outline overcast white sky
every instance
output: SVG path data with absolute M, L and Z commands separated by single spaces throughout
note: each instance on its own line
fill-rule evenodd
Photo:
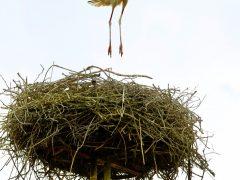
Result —
M 215 134 L 211 142 L 215 150 L 221 155 L 212 155 L 211 167 L 216 173 L 216 180 L 224 180 L 228 179 L 239 180 L 240 145 L 239 140 L 240 84 L 240 22 L 240 0 L 129 0 L 122 22 L 123 33 L 124 53 L 122 59 L 118 54 L 119 39 L 118 20 L 121 8 L 117 8 L 113 18 L 112 31 L 113 58 L 107 57 L 108 37 L 108 21 L 111 9 L 110 7 L 98 8 L 90 6 L 86 0 L 0 0 L 0 74 L 9 82 L 16 77 L 17 72 L 33 80 L 41 70 L 40 64 L 47 68 L 53 63 L 78 71 L 90 65 L 95 65 L 103 67 L 112 67 L 115 72 L 146 74 L 154 78 L 153 82 L 164 89 L 169 84 L 183 89 L 188 88 L 192 89 L 197 88 L 199 97 L 206 96 L 200 108 L 196 112 L 204 119 L 203 128 Z M 4 171 L 0 173 L 2 179 L 7 178 Z M 4 84 L 0 80 L 0 89 L 4 88 Z

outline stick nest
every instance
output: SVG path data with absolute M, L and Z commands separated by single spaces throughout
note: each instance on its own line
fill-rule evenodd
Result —
M 214 175 L 209 168 L 205 155 L 198 152 L 198 141 L 205 142 L 200 135 L 202 131 L 200 124 L 201 118 L 190 110 L 195 102 L 195 92 L 190 93 L 185 91 L 182 92 L 175 88 L 161 89 L 159 87 L 142 85 L 135 82 L 135 80 L 144 77 L 140 75 L 124 75 L 113 72 L 109 69 L 103 69 L 92 66 L 80 72 L 74 72 L 69 69 L 69 74 L 58 80 L 49 80 L 50 68 L 46 73 L 43 81 L 30 84 L 19 75 L 20 81 L 15 81 L 15 86 L 4 90 L 4 95 L 10 96 L 11 104 L 3 106 L 8 112 L 1 123 L 1 148 L 9 153 L 17 172 L 16 179 L 29 178 L 33 173 L 36 179 L 89 179 L 91 166 L 95 163 L 98 169 L 98 178 L 102 180 L 104 164 L 110 163 L 112 168 L 111 179 L 150 179 L 155 175 L 167 180 L 176 178 L 181 168 L 189 178 L 194 174 L 191 167 L 196 167 L 204 172 L 207 171 Z

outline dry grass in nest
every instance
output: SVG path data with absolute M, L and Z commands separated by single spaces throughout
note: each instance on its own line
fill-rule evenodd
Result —
M 15 81 L 15 87 L 6 89 L 3 94 L 11 97 L 11 104 L 3 106 L 9 111 L 1 123 L 1 148 L 8 152 L 17 172 L 14 179 L 27 179 L 33 174 L 36 179 L 89 179 L 91 167 L 94 161 L 98 169 L 98 178 L 103 179 L 104 164 L 109 163 L 112 169 L 111 175 L 113 179 L 126 179 L 130 178 L 141 179 L 151 179 L 155 174 L 166 180 L 176 179 L 180 168 L 184 171 L 190 179 L 193 174 L 192 166 L 215 175 L 209 168 L 205 155 L 198 152 L 198 141 L 205 142 L 201 135 L 201 118 L 192 111 L 190 106 L 195 103 L 194 94 L 186 91 L 182 92 L 174 88 L 162 89 L 158 87 L 141 85 L 135 82 L 136 78 L 145 77 L 138 75 L 124 75 L 113 72 L 107 69 L 92 66 L 80 72 L 71 71 L 61 79 L 54 81 L 49 81 L 49 69 L 46 73 L 43 81 L 30 84 L 19 75 L 20 81 Z M 202 179 L 204 175 L 199 175 Z

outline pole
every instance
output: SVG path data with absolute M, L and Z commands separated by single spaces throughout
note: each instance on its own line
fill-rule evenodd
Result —
M 91 162 L 90 175 L 90 180 L 97 180 L 97 162 L 98 161 L 94 160 Z
M 104 180 L 111 180 L 111 163 L 109 162 L 105 162 L 104 167 Z

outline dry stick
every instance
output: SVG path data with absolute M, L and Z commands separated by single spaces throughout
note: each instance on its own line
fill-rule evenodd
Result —
M 8 90 L 9 88 L 10 90 L 10 88 L 7 83 L 6 81 L 0 73 L 1 80 L 2 79 L 3 80 Z M 1 92 L 1 94 L 2 94 L 2 93 Z
M 38 75 L 36 79 L 35 78 L 34 83 L 37 83 L 37 81 L 39 78 L 43 73 L 45 69 L 44 68 L 41 64 L 40 65 L 42 69 L 42 70 Z
M 90 127 L 91 126 L 94 119 L 92 119 L 85 134 L 84 137 L 83 141 L 81 145 L 82 146 L 78 146 L 78 147 L 73 157 L 70 168 L 70 172 L 72 172 L 72 168 L 75 160 L 75 158 L 77 154 L 80 149 L 81 147 L 82 149 L 82 147 L 84 144 L 88 134 Z
M 88 70 L 95 68 L 100 70 L 100 72 L 105 72 L 103 73 L 108 72 L 115 75 L 120 76 L 124 76 L 133 78 L 140 77 L 151 79 L 152 79 L 152 78 L 146 75 L 142 75 L 134 74 L 130 75 L 118 73 L 112 71 L 108 69 L 103 69 L 99 67 L 95 66 L 90 66 L 85 69 Z
M 143 163 L 145 166 L 145 160 L 143 146 L 142 134 L 141 121 L 139 118 L 139 127 L 140 131 L 139 129 L 139 135 L 141 147 L 141 151 L 142 155 Z

